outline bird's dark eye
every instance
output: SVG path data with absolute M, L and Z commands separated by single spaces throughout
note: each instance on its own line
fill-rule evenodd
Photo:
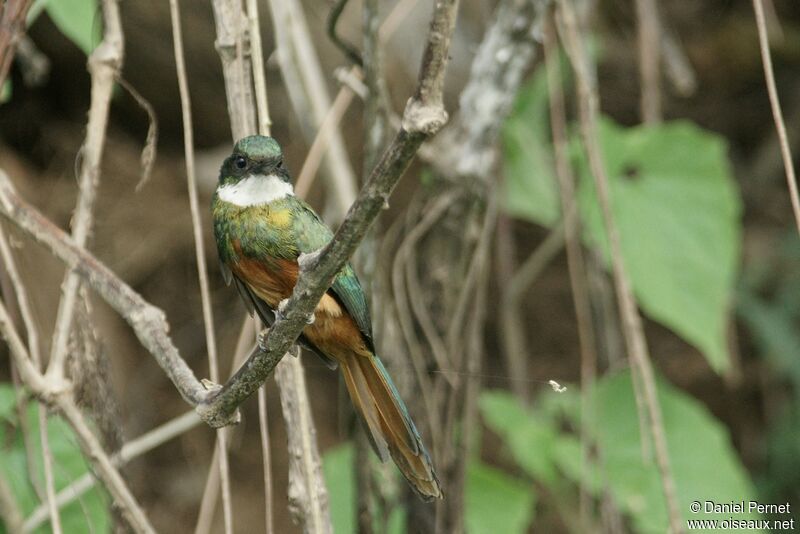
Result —
M 247 161 L 245 157 L 241 156 L 236 156 L 233 163 L 239 169 L 244 169 L 247 165 Z

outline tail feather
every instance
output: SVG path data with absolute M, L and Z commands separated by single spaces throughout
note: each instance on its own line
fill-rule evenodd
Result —
M 387 448 L 394 461 L 413 489 L 425 500 L 443 497 L 442 491 L 429 455 L 413 422 L 389 375 L 377 356 L 368 357 L 352 354 L 340 364 L 347 387 L 354 405 L 359 413 L 370 435 L 372 443 L 381 459 L 385 461 L 385 452 Z

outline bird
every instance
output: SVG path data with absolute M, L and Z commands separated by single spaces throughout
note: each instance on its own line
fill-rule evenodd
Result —
M 221 166 L 218 183 L 212 199 L 213 228 L 223 276 L 227 284 L 234 284 L 251 314 L 256 313 L 267 328 L 273 324 L 283 302 L 290 297 L 299 275 L 299 256 L 317 251 L 329 243 L 334 234 L 306 202 L 295 196 L 280 144 L 273 137 L 254 135 L 240 139 Z M 314 310 L 313 320 L 305 327 L 298 340 L 301 345 L 319 356 L 328 367 L 341 370 L 350 398 L 375 452 L 384 463 L 391 457 L 414 491 L 426 502 L 444 496 L 428 452 L 404 402 L 375 349 L 369 310 L 364 292 L 352 266 L 348 263 L 341 270 Z

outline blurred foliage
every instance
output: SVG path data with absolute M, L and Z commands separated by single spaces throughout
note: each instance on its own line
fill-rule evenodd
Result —
M 11 487 L 23 515 L 27 517 L 39 505 L 40 501 L 29 477 L 29 468 L 20 423 L 17 416 L 15 391 L 11 385 L 0 384 L 0 461 L 0 471 Z M 88 472 L 88 467 L 72 431 L 64 421 L 57 417 L 48 417 L 47 422 L 49 442 L 53 457 L 53 467 L 56 491 L 62 489 Z M 103 491 L 94 487 L 79 499 L 59 511 L 64 532 L 109 532 L 111 528 L 108 499 Z M 39 484 L 43 486 L 44 476 L 38 418 L 38 404 L 30 402 L 27 411 L 27 427 L 30 431 L 29 438 L 33 456 L 37 463 L 31 467 Z M 34 532 L 50 532 L 49 523 L 46 523 Z M 6 533 L 4 527 L 0 523 L 0 533 Z
M 467 534 L 491 534 L 499 532 L 511 534 L 527 532 L 534 515 L 534 497 L 533 488 L 527 483 L 477 461 L 473 461 L 467 465 L 467 478 L 465 492 L 465 517 Z
M 800 427 L 800 360 L 797 356 L 800 352 L 800 240 L 793 232 L 775 248 L 772 256 L 754 261 L 745 271 L 738 289 L 737 312 L 743 324 L 750 333 L 758 356 L 768 364 L 769 373 L 766 396 L 779 399 L 780 404 L 774 407 L 762 451 L 764 462 L 763 469 L 757 478 L 759 489 L 768 499 L 783 500 L 787 495 L 800 503 L 800 442 L 797 432 Z
M 534 497 L 532 488 L 526 483 L 510 475 L 484 464 L 476 459 L 468 464 L 465 494 L 465 521 L 468 534 L 488 534 L 496 532 L 510 534 L 526 532 L 533 518 L 534 508 Z M 356 533 L 356 512 L 354 466 L 354 453 L 352 444 L 348 443 L 325 452 L 323 459 L 323 470 L 328 487 L 334 532 L 338 534 Z M 376 517 L 376 531 L 391 534 L 406 532 L 405 509 L 397 508 L 389 511 L 386 531 L 377 527 L 378 523 Z M 378 509 L 376 514 L 384 514 Z
M 540 68 L 520 90 L 511 114 L 502 129 L 504 181 L 504 208 L 509 214 L 546 226 L 550 226 L 556 223 L 560 215 L 560 203 L 550 143 L 550 124 L 548 114 L 548 88 L 544 69 Z
M 12 85 L 10 79 L 6 79 L 3 83 L 2 87 L 0 87 L 0 104 L 4 103 L 10 100 L 12 96 Z
M 88 56 L 100 41 L 102 28 L 99 8 L 97 0 L 35 0 L 28 12 L 28 25 L 32 24 L 44 10 L 58 29 Z
M 576 486 L 582 480 L 596 498 L 608 489 L 622 511 L 630 518 L 637 532 L 665 532 L 669 528 L 659 474 L 652 456 L 652 442 L 643 448 L 635 399 L 629 373 L 625 372 L 599 379 L 587 400 L 591 410 L 588 430 L 595 455 L 583 460 L 578 438 L 568 428 L 577 429 L 580 425 L 580 398 L 569 390 L 563 394 L 543 393 L 535 412 L 527 410 L 510 394 L 498 391 L 484 393 L 479 404 L 486 424 L 501 437 L 514 461 L 532 478 L 549 489 L 553 495 L 574 499 L 575 490 L 565 492 L 564 477 Z M 718 502 L 737 502 L 755 498 L 755 491 L 731 444 L 727 429 L 709 414 L 700 402 L 660 380 L 658 397 L 663 413 L 665 430 L 681 513 L 690 520 L 689 506 L 692 501 L 709 499 Z M 724 518 L 728 515 L 703 514 L 703 519 Z M 565 510 L 574 510 L 574 500 L 565 504 Z M 752 517 L 741 513 L 739 520 Z M 525 440 L 531 440 L 531 446 L 524 447 Z
M 650 317 L 666 326 L 702 351 L 714 369 L 720 372 L 728 368 L 726 332 L 739 256 L 741 233 L 739 192 L 733 179 L 723 139 L 686 121 L 625 128 L 603 118 L 599 125 L 599 140 L 610 184 L 611 204 L 620 233 L 622 251 L 638 303 Z M 558 202 L 548 134 L 548 94 L 541 67 L 521 92 L 512 117 L 504 131 L 504 153 L 506 168 L 505 207 L 509 214 L 551 227 L 558 216 Z M 608 261 L 606 236 L 592 177 L 582 153 L 577 135 L 573 135 L 572 145 L 578 179 L 578 195 L 581 218 L 585 225 L 584 238 L 587 244 L 600 248 Z
M 356 517 L 356 486 L 354 466 L 355 452 L 352 443 L 348 442 L 325 452 L 323 459 L 323 468 L 325 480 L 328 488 L 331 514 L 335 534 L 357 532 Z M 406 531 L 405 521 L 406 517 L 405 510 L 401 508 L 395 508 L 388 513 L 386 534 L 400 534 Z M 382 511 L 376 510 L 377 514 L 384 516 Z M 374 521 L 379 524 L 377 516 Z
M 741 233 L 739 196 L 726 156 L 726 145 L 721 138 L 682 120 L 654 126 L 621 127 L 606 119 L 599 123 L 599 139 L 609 179 L 613 213 L 619 229 L 623 257 L 639 304 L 651 318 L 660 322 L 700 349 L 716 371 L 725 371 L 729 365 L 726 343 L 726 332 L 739 256 Z M 579 202 L 589 241 L 601 247 L 609 259 L 603 222 L 588 166 L 582 162 L 580 168 Z

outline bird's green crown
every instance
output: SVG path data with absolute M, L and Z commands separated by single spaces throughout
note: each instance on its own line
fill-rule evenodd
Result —
M 245 178 L 254 175 L 262 175 L 266 176 L 273 175 L 279 176 L 285 182 L 289 182 L 289 175 L 283 163 L 283 153 L 279 144 L 273 137 L 254 135 L 240 139 L 235 145 L 232 153 L 224 162 L 220 170 L 219 185 L 225 185 L 234 184 Z

